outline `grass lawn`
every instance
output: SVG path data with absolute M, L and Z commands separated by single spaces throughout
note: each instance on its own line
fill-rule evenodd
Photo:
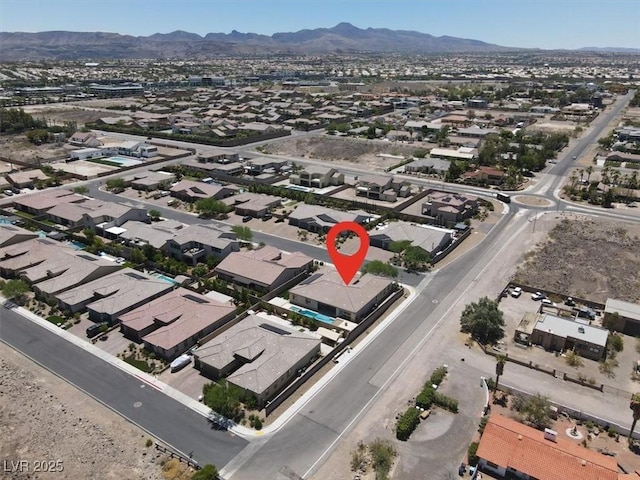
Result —
M 47 321 L 48 321 L 54 324 L 54 325 L 58 325 L 60 323 L 65 323 L 65 319 L 63 317 L 55 315 L 54 315 L 47 317 Z
M 152 370 L 146 361 L 141 360 L 137 360 L 129 356 L 124 358 L 124 361 L 129 364 L 141 370 L 141 371 L 149 373 Z

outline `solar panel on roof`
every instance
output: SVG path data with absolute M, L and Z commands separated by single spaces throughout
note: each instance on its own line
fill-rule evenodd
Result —
M 292 333 L 288 331 L 277 327 L 273 325 L 265 323 L 261 323 L 259 327 L 276 334 L 281 335 L 289 335 Z

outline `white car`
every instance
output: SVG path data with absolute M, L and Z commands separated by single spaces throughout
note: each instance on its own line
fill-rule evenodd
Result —
M 540 292 L 536 292 L 531 296 L 532 300 L 541 300 L 546 297 L 545 296 L 543 293 Z
M 515 298 L 517 298 L 521 295 L 522 291 L 521 287 L 515 287 L 511 292 L 511 296 Z

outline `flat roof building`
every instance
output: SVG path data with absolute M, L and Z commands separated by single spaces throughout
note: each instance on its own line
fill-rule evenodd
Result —
M 626 334 L 635 336 L 640 335 L 640 305 L 638 304 L 615 299 L 607 299 L 604 311 L 605 322 L 614 330 L 620 331 Z

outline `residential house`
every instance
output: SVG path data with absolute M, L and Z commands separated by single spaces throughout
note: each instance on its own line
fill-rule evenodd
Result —
M 21 227 L 9 224 L 0 224 L 0 248 L 6 247 L 33 239 L 39 237 L 36 233 L 25 229 Z
M 369 222 L 373 218 L 377 217 L 361 210 L 349 211 L 342 211 L 316 205 L 302 204 L 293 210 L 289 216 L 289 224 L 315 233 L 326 233 L 334 225 L 340 222 L 351 221 L 363 225 Z
M 622 332 L 628 335 L 632 335 L 636 336 L 640 335 L 640 305 L 635 303 L 610 298 L 605 302 L 604 317 L 605 323 L 613 330 Z
M 193 202 L 200 199 L 211 198 L 218 200 L 220 200 L 234 194 L 238 188 L 218 185 L 212 185 L 202 182 L 197 182 L 189 180 L 182 180 L 170 188 L 171 196 L 175 197 L 184 201 Z
M 190 228 L 179 222 L 172 220 L 164 220 L 157 222 L 149 223 L 133 221 L 128 221 L 120 226 L 121 232 L 114 236 L 124 240 L 126 246 L 135 247 L 144 247 L 144 245 L 150 245 L 155 248 L 166 250 L 166 242 L 184 229 Z
M 547 350 L 560 352 L 573 351 L 583 357 L 599 361 L 604 358 L 606 351 L 606 344 L 609 333 L 607 329 L 590 325 L 588 320 L 576 320 L 564 318 L 548 314 L 538 314 L 535 323 L 529 321 L 529 325 L 533 324 L 533 328 L 529 334 L 528 330 L 519 330 L 519 334 L 529 335 L 528 341 L 533 344 L 542 346 Z
M 45 174 L 42 170 L 38 169 L 34 169 L 32 170 L 25 170 L 7 174 L 6 177 L 13 186 L 20 189 L 27 188 L 34 188 L 37 181 L 44 181 L 49 180 L 50 177 Z
M 250 216 L 256 218 L 263 218 L 268 211 L 282 204 L 282 198 L 270 195 L 260 194 L 249 192 L 245 192 L 233 196 L 223 200 L 224 203 L 233 207 L 236 214 L 242 216 Z
M 310 272 L 313 265 L 313 259 L 299 252 L 289 253 L 284 253 L 274 247 L 266 246 L 257 250 L 231 253 L 216 266 L 214 271 L 220 279 L 240 285 L 261 292 L 268 292 L 275 289 L 304 272 Z
M 170 361 L 183 353 L 195 345 L 197 341 L 224 325 L 235 317 L 235 306 L 232 302 L 223 303 L 183 288 L 178 288 L 120 316 L 120 329 L 125 337 L 139 343 L 144 342 L 145 348 L 160 357 Z
M 239 252 L 239 243 L 236 236 L 229 227 L 217 227 L 213 225 L 193 225 L 183 229 L 167 241 L 167 253 L 171 257 L 194 266 L 199 262 L 205 262 L 207 257 L 212 256 L 219 259 L 225 257 L 232 252 Z
M 467 128 L 461 128 L 457 130 L 457 134 L 462 137 L 466 137 L 479 138 L 481 139 L 486 137 L 486 136 L 494 134 L 494 135 L 499 133 L 497 129 L 491 128 L 481 128 L 475 125 Z
M 245 393 L 255 396 L 260 407 L 288 386 L 290 382 L 298 376 L 300 370 L 311 364 L 320 354 L 320 340 L 305 333 L 300 332 L 282 323 L 267 319 L 254 315 L 250 315 L 200 347 L 194 352 L 195 366 L 205 376 L 214 380 L 225 378 L 229 383 L 242 389 Z
M 21 242 L 8 245 L 0 249 L 0 275 L 5 278 L 18 278 L 27 269 L 40 264 L 49 258 L 54 256 L 61 255 L 66 251 L 72 252 L 73 248 L 54 240 L 43 238 L 34 238 Z
M 478 466 L 480 470 L 488 472 L 492 477 L 547 480 L 620 480 L 618 465 L 615 458 L 584 447 L 550 429 L 538 430 L 501 415 L 493 414 L 488 420 L 482 434 L 476 454 L 479 458 Z
M 460 147 L 456 150 L 444 148 L 434 148 L 430 150 L 429 155 L 432 158 L 438 158 L 448 160 L 467 161 L 471 161 L 477 158 L 477 150 L 472 148 L 464 147 Z
M 13 200 L 13 204 L 16 209 L 29 213 L 36 216 L 45 214 L 51 208 L 62 203 L 76 203 L 88 201 L 86 197 L 79 195 L 67 190 L 44 190 L 32 195 L 16 198 Z
M 74 313 L 87 308 L 90 320 L 98 322 L 107 322 L 113 325 L 120 316 L 163 295 L 173 289 L 173 285 L 142 272 L 129 268 L 125 268 L 121 270 L 55 295 L 58 300 L 59 308 L 64 311 L 68 311 Z
M 313 165 L 309 165 L 289 176 L 289 182 L 292 184 L 312 188 L 317 188 L 321 189 L 330 186 L 336 186 L 344 184 L 344 174 L 339 172 L 333 168 Z
M 279 172 L 288 164 L 288 160 L 275 159 L 260 157 L 248 160 L 247 165 L 249 175 L 255 176 L 267 173 L 271 174 L 275 174 Z
M 69 154 L 70 156 L 70 161 L 77 160 L 85 160 L 97 158 L 101 158 L 107 155 L 108 151 L 101 147 L 97 147 L 95 148 L 83 148 L 71 151 Z
M 244 174 L 244 165 L 238 162 L 227 163 L 205 162 L 194 160 L 186 160 L 181 164 L 188 169 L 204 173 L 211 177 L 224 176 L 238 176 Z
M 69 139 L 69 143 L 72 145 L 84 148 L 95 148 L 101 146 L 101 141 L 97 139 L 96 134 L 92 132 L 75 132 Z
M 151 191 L 160 189 L 163 190 L 170 188 L 171 183 L 175 181 L 175 175 L 168 172 L 158 171 L 146 171 L 125 177 L 125 181 L 130 184 L 133 189 L 144 191 Z
M 443 222 L 451 222 L 456 223 L 472 217 L 478 210 L 478 199 L 476 196 L 450 192 L 438 191 L 432 191 L 427 195 L 426 202 L 422 204 L 422 215 L 433 217 Z
M 437 158 L 417 158 L 404 166 L 405 172 L 410 173 L 417 173 L 417 172 L 430 174 L 432 173 L 440 175 L 445 175 L 448 171 L 451 165 L 450 161 Z
M 144 208 L 139 208 L 117 203 L 109 202 L 105 202 L 97 208 L 91 208 L 83 214 L 82 222 L 83 226 L 94 229 L 99 232 L 105 232 L 114 227 L 119 227 L 127 221 L 150 221 L 147 212 Z
M 410 183 L 404 180 L 399 181 L 391 177 L 379 175 L 366 175 L 359 178 L 356 184 L 356 194 L 371 199 L 393 202 L 397 201 L 398 197 L 407 197 L 411 195 Z
M 231 163 L 239 161 L 239 153 L 231 152 L 225 149 L 208 149 L 207 151 L 202 153 L 197 157 L 197 161 L 201 163 L 220 163 L 224 164 Z
M 614 151 L 616 152 L 611 152 L 606 155 L 606 161 L 623 162 L 628 162 L 636 164 L 640 163 L 640 154 L 636 154 L 623 152 Z
M 499 185 L 503 183 L 505 175 L 503 171 L 492 167 L 482 166 L 473 171 L 464 173 L 461 178 L 465 181 L 469 183 L 484 185 L 486 184 L 491 185 Z
M 316 273 L 298 285 L 290 289 L 289 301 L 293 304 L 332 317 L 339 317 L 354 322 L 359 322 L 381 304 L 395 289 L 394 282 L 388 279 L 369 274 L 360 275 L 353 279 L 347 286 L 337 272 L 332 271 L 325 273 Z
M 438 253 L 450 245 L 453 239 L 454 231 L 447 229 L 425 225 L 419 225 L 402 222 L 395 222 L 381 230 L 375 230 L 370 233 L 370 245 L 388 250 L 393 242 L 410 241 L 412 246 L 419 247 L 433 257 Z

